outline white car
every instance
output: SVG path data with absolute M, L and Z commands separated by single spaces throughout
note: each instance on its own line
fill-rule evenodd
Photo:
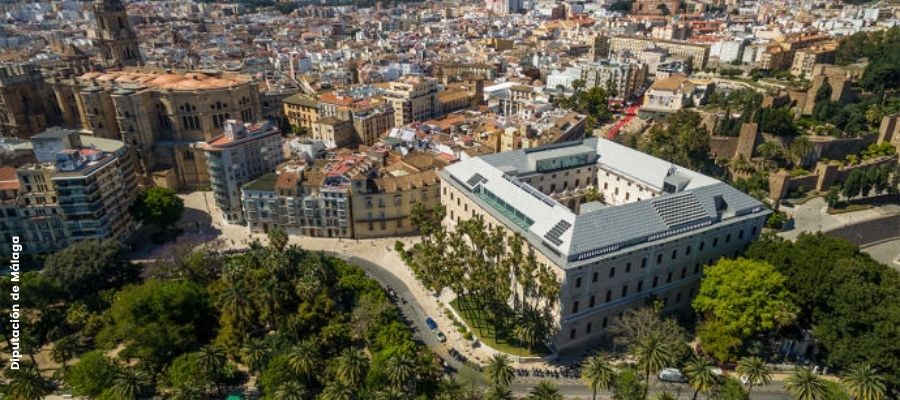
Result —
M 679 369 L 675 368 L 664 368 L 659 372 L 658 376 L 659 380 L 666 382 L 682 383 L 686 381 L 685 377 Z
M 432 329 L 432 332 L 438 341 L 442 343 L 446 342 L 447 338 L 446 337 L 440 330 L 436 329 Z

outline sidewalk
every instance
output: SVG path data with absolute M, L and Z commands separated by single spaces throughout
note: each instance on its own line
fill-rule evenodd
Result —
M 394 250 L 394 244 L 399 239 L 408 248 L 418 241 L 418 237 L 397 237 L 378 239 L 358 239 L 320 238 L 291 235 L 288 242 L 310 251 L 327 251 L 360 258 L 377 265 L 404 282 L 410 288 L 412 297 L 425 313 L 436 321 L 447 338 L 447 342 L 441 346 L 454 348 L 473 361 L 482 363 L 496 352 L 483 345 L 475 349 L 453 326 L 452 321 L 446 317 L 441 306 L 441 302 L 416 279 Z M 200 226 L 200 230 L 204 231 L 208 228 L 217 232 L 219 236 L 205 243 L 212 249 L 218 250 L 246 248 L 255 238 L 264 244 L 268 241 L 265 234 L 251 234 L 245 226 L 225 224 L 214 204 L 207 203 L 202 191 L 179 196 L 184 199 L 186 212 L 192 208 L 192 215 L 209 212 L 210 219 L 204 222 L 212 226 Z M 179 222 L 186 233 L 197 230 L 194 220 Z

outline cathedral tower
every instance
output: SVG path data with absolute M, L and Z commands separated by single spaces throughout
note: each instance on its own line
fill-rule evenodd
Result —
M 139 49 L 137 36 L 129 23 L 125 6 L 120 0 L 94 0 L 93 6 L 97 24 L 97 32 L 102 62 L 108 67 L 136 66 L 142 64 L 142 60 Z

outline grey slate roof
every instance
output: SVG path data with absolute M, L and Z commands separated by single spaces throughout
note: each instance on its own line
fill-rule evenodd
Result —
M 762 203 L 722 182 L 604 139 L 591 138 L 577 143 L 573 142 L 535 149 L 493 154 L 468 160 L 449 166 L 440 175 L 466 192 L 481 190 L 482 184 L 535 222 L 524 231 L 514 223 L 506 224 L 510 229 L 519 230 L 534 246 L 544 245 L 559 253 L 550 256 L 561 261 L 561 267 L 568 262 L 578 262 L 632 246 L 653 241 L 718 224 L 733 218 L 756 213 L 763 215 L 769 213 Z M 533 171 L 537 160 L 585 153 L 593 150 L 597 156 L 594 162 L 656 187 L 660 191 L 656 197 L 608 207 L 587 205 L 577 215 L 546 195 L 535 196 L 530 193 L 537 190 L 511 176 L 514 169 L 517 175 Z M 685 181 L 684 190 L 673 193 L 661 191 L 663 182 L 668 175 Z M 503 221 L 506 217 L 485 205 L 487 211 Z

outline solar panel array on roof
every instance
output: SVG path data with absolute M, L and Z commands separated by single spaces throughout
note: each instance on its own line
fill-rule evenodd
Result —
M 561 220 L 551 228 L 544 236 L 544 237 L 555 245 L 558 246 L 562 244 L 562 240 L 560 238 L 561 235 L 573 225 L 565 220 Z
M 467 180 L 466 184 L 471 187 L 473 187 L 478 184 L 480 183 L 487 182 L 487 179 L 485 178 L 480 174 L 479 173 L 475 173 L 474 175 Z
M 709 216 L 692 193 L 686 193 L 677 195 L 663 196 L 652 201 L 654 208 L 662 220 L 669 228 L 691 222 L 708 217 Z

